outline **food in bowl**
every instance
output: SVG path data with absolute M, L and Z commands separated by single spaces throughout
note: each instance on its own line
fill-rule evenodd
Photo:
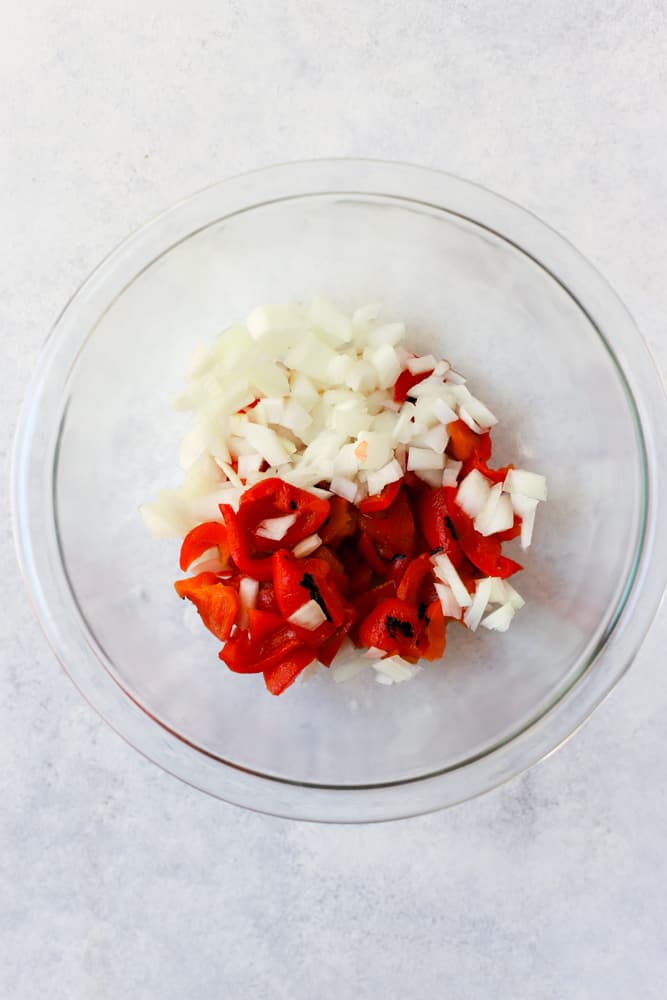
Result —
M 242 325 L 231 327 L 210 347 L 197 350 L 176 408 L 192 411 L 195 420 L 179 451 L 185 482 L 142 507 L 143 520 L 155 535 L 181 537 L 180 568 L 190 575 L 174 584 L 178 595 L 194 604 L 204 625 L 224 644 L 219 656 L 234 673 L 262 673 L 269 692 L 280 695 L 307 668 L 320 662 L 340 682 L 372 667 L 379 682 L 387 685 L 414 678 L 422 663 L 443 658 L 448 623 L 457 622 L 468 628 L 505 632 L 524 601 L 508 580 L 523 567 L 503 552 L 503 544 L 518 538 L 524 550 L 531 544 L 537 505 L 547 497 L 545 477 L 510 465 L 491 469 L 491 430 L 498 420 L 447 360 L 416 355 L 404 346 L 405 324 L 381 321 L 378 305 L 363 306 L 350 316 L 326 300 L 316 299 L 307 308 L 300 304 L 257 307 Z

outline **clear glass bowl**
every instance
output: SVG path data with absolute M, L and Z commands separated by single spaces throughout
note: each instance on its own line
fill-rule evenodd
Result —
M 335 821 L 369 821 L 400 817 L 450 805 L 489 789 L 544 757 L 577 728 L 622 675 L 636 651 L 662 598 L 667 562 L 664 480 L 666 406 L 661 382 L 632 320 L 604 280 L 568 243 L 526 211 L 464 180 L 407 165 L 335 160 L 282 165 L 222 182 L 173 208 L 139 231 L 102 263 L 69 303 L 43 349 L 18 427 L 13 474 L 15 529 L 20 560 L 42 627 L 68 674 L 96 710 L 139 751 L 183 780 L 228 801 L 282 816 Z M 177 445 L 188 419 L 169 410 L 195 344 L 209 340 L 259 303 L 306 298 L 319 292 L 349 307 L 381 299 L 389 316 L 407 320 L 416 348 L 449 357 L 502 419 L 495 437 L 497 458 L 546 472 L 550 490 L 519 585 L 529 602 L 505 636 L 452 629 L 445 662 L 428 667 L 410 684 L 385 688 L 366 676 L 338 687 L 325 672 L 276 699 L 265 693 L 261 676 L 234 676 L 218 661 L 216 640 L 185 628 L 182 605 L 173 592 L 178 545 L 149 539 L 136 510 L 141 501 L 178 480 Z

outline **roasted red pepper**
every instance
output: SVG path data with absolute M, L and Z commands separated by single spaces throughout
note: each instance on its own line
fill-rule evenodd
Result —
M 261 480 L 242 494 L 238 514 L 238 523 L 252 542 L 257 552 L 273 552 L 280 548 L 290 548 L 311 534 L 315 533 L 328 517 L 330 508 L 328 500 L 296 487 L 276 477 Z M 257 529 L 264 520 L 290 515 L 296 516 L 296 521 L 280 540 L 268 539 L 257 534 Z
M 327 623 L 333 626 L 324 637 L 328 638 L 333 630 L 341 626 L 345 619 L 345 608 L 343 600 L 333 581 L 331 568 L 326 561 L 316 558 L 297 559 L 290 553 L 282 549 L 273 555 L 274 590 L 281 613 L 287 619 L 310 600 L 314 600 L 321 608 L 327 619 Z M 328 631 L 320 626 L 323 633 Z M 313 635 L 320 633 L 315 629 Z M 300 629 L 301 634 L 307 630 Z
M 394 387 L 394 402 L 403 403 L 408 397 L 411 389 L 420 382 L 430 376 L 434 372 L 431 370 L 413 375 L 407 368 L 399 376 Z
M 219 656 L 233 672 L 255 673 L 264 671 L 279 663 L 284 656 L 302 646 L 301 642 L 295 631 L 290 625 L 284 623 L 280 628 L 255 641 L 247 631 L 239 631 L 232 637 L 227 640 Z
M 277 663 L 263 671 L 266 687 L 273 695 L 279 695 L 296 680 L 299 675 L 315 658 L 315 651 L 302 646 L 293 650 Z
M 480 446 L 479 441 L 485 435 L 478 435 L 460 419 L 449 424 L 447 428 L 449 439 L 447 446 L 447 454 L 458 461 L 464 461 L 476 454 Z
M 239 599 L 236 590 L 220 581 L 214 573 L 203 572 L 193 577 L 178 581 L 173 585 L 181 598 L 187 598 L 195 605 L 206 628 L 222 642 L 228 639 L 239 611 Z
M 220 507 L 227 530 L 228 543 L 232 559 L 240 572 L 260 581 L 272 581 L 273 575 L 271 557 L 253 558 L 251 554 L 250 543 L 232 507 L 223 503 Z
M 359 628 L 359 637 L 363 645 L 384 650 L 390 654 L 397 654 L 410 661 L 416 661 L 420 655 L 418 643 L 422 625 L 416 608 L 407 602 L 394 598 L 389 598 L 380 602 L 361 622 Z
M 332 496 L 329 501 L 329 512 L 327 517 L 318 532 L 323 544 L 336 548 L 343 540 L 352 536 L 356 530 L 357 518 L 357 511 L 353 504 L 338 496 Z
M 182 571 L 186 572 L 195 560 L 199 558 L 207 549 L 217 547 L 222 567 L 227 568 L 231 563 L 230 553 L 225 525 L 219 522 L 207 522 L 196 526 L 186 535 L 181 546 L 179 563 Z
M 382 559 L 391 559 L 398 555 L 412 555 L 415 547 L 415 526 L 412 512 L 404 491 L 400 490 L 392 503 L 386 510 L 370 515 L 360 515 L 359 527 L 363 533 L 372 540 L 377 551 Z
M 427 606 L 424 617 L 423 629 L 419 645 L 421 657 L 429 661 L 440 659 L 444 654 L 446 643 L 445 621 L 440 600 L 435 600 Z
M 385 510 L 389 507 L 396 498 L 401 488 L 403 480 L 399 479 L 384 487 L 380 493 L 366 497 L 359 505 L 359 511 L 363 514 L 370 514 Z
M 431 550 L 439 551 L 448 556 L 456 568 L 463 562 L 463 553 L 453 531 L 453 524 L 450 518 L 446 495 L 443 489 L 434 489 L 422 492 L 418 502 L 421 529 Z
M 415 605 L 419 603 L 420 592 L 423 581 L 431 574 L 433 568 L 429 552 L 421 554 L 410 562 L 401 579 L 396 591 L 396 596 L 400 599 Z

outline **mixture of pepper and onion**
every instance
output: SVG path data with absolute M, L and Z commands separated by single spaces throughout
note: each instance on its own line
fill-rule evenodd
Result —
M 405 325 L 379 321 L 379 306 L 366 306 L 349 315 L 319 298 L 308 307 L 297 304 L 256 308 L 244 324 L 227 329 L 210 348 L 196 351 L 185 390 L 173 405 L 193 412 L 194 422 L 179 451 L 185 482 L 142 507 L 143 520 L 155 535 L 181 537 L 180 569 L 189 575 L 175 583 L 177 594 L 193 603 L 205 627 L 223 644 L 219 656 L 232 672 L 262 673 L 269 692 L 280 694 L 311 665 L 333 666 L 334 679 L 343 681 L 370 667 L 380 683 L 391 684 L 413 678 L 422 663 L 443 657 L 448 623 L 504 632 L 524 601 L 508 580 L 523 567 L 503 552 L 503 544 L 517 538 L 524 549 L 530 545 L 538 502 L 546 499 L 545 477 L 511 465 L 491 469 L 491 428 L 498 420 L 446 360 L 414 354 L 404 347 Z

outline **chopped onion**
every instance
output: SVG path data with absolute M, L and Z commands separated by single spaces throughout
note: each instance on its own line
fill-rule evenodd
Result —
M 243 488 L 244 485 L 240 477 L 231 465 L 216 458 L 216 463 L 222 470 L 232 484 L 236 487 Z
M 438 424 L 427 431 L 420 434 L 412 439 L 412 444 L 423 448 L 432 450 L 441 455 L 444 453 L 449 437 L 446 426 L 442 424 Z
M 372 365 L 366 360 L 358 359 L 351 367 L 345 379 L 346 384 L 355 391 L 364 392 L 370 392 L 375 388 L 376 382 L 376 372 Z
M 370 668 L 371 664 L 361 656 L 357 656 L 339 663 L 336 661 L 332 674 L 333 678 L 336 683 L 342 683 L 352 679 Z
M 416 411 L 414 403 L 409 402 L 405 402 L 400 412 L 392 433 L 392 441 L 408 445 L 414 432 L 414 425 L 412 421 Z
M 398 656 L 391 656 L 380 660 L 373 661 L 371 665 L 378 675 L 378 680 L 382 678 L 385 683 L 387 679 L 390 683 L 400 683 L 412 679 L 418 671 L 420 667 L 409 663 Z
M 363 459 L 357 452 L 361 464 L 365 470 L 377 470 L 386 465 L 393 458 L 392 437 L 388 432 L 365 431 L 360 433 L 358 438 L 359 446 L 366 445 Z
M 363 655 L 367 658 L 372 659 L 381 659 L 387 656 L 387 652 L 385 650 L 372 646 L 367 648 Z
M 482 434 L 482 428 L 477 423 L 464 406 L 459 406 L 459 417 L 467 426 L 477 434 Z
M 432 561 L 434 562 L 436 576 L 450 587 L 457 602 L 460 607 L 469 607 L 472 602 L 469 594 L 459 575 L 448 556 L 442 553 L 433 557 Z
M 330 483 L 332 493 L 342 497 L 352 503 L 354 503 L 357 493 L 357 486 L 355 482 L 344 477 L 335 476 Z
M 321 538 L 316 532 L 303 539 L 294 546 L 292 550 L 293 554 L 296 558 L 302 558 L 306 557 L 319 548 L 322 544 Z
M 256 454 L 239 455 L 237 462 L 237 468 L 238 476 L 243 480 L 247 480 L 249 475 L 254 472 L 259 472 L 263 464 L 263 460 L 261 456 Z
M 413 374 L 420 374 L 426 372 L 432 373 L 437 366 L 437 361 L 435 357 L 431 355 L 427 355 L 425 356 L 409 358 L 407 361 L 407 369 Z
M 466 612 L 463 620 L 470 630 L 475 631 L 480 622 L 489 602 L 492 584 L 491 578 L 484 578 L 476 581 L 476 585 L 474 597 L 472 603 Z
M 506 495 L 502 495 L 502 483 L 494 484 L 490 491 L 485 505 L 481 512 L 476 516 L 474 523 L 475 529 L 485 536 L 505 531 L 512 527 L 514 519 L 514 514 L 510 498 Z
M 302 330 L 306 328 L 307 322 L 304 311 L 302 306 L 295 304 L 279 305 L 260 306 L 254 309 L 247 318 L 246 325 L 251 336 L 256 340 L 277 332 Z
M 497 604 L 503 604 L 508 603 L 517 611 L 525 605 L 525 601 L 512 585 L 506 580 L 498 578 L 491 578 L 492 584 L 491 588 L 490 603 Z
M 369 495 L 377 495 L 389 484 L 402 478 L 403 474 L 403 470 L 398 461 L 394 458 L 379 470 L 369 473 L 367 481 L 368 491 Z
M 459 619 L 461 618 L 462 609 L 458 603 L 449 585 L 444 583 L 439 582 L 435 584 L 435 589 L 441 604 L 443 615 L 450 618 Z
M 289 459 L 289 454 L 279 436 L 272 429 L 259 425 L 248 423 L 245 432 L 247 443 L 266 460 L 269 465 L 280 465 Z
M 511 500 L 514 511 L 522 518 L 521 531 L 521 545 L 523 549 L 527 549 L 531 544 L 538 501 L 537 499 L 525 497 L 521 494 L 512 494 Z
M 456 503 L 472 518 L 476 518 L 485 507 L 491 491 L 491 482 L 476 469 L 473 469 L 460 483 L 456 496 Z
M 525 497 L 541 501 L 546 501 L 547 497 L 547 491 L 546 480 L 544 476 L 524 470 L 518 469 L 510 469 L 505 479 L 504 488 L 505 492 L 512 494 L 520 494 Z
M 377 347 L 384 344 L 391 346 L 398 344 L 405 334 L 405 324 L 399 322 L 379 325 L 371 328 L 368 332 L 367 337 L 367 342 L 370 347 Z
M 327 621 L 327 617 L 321 607 L 316 601 L 311 599 L 286 619 L 291 624 L 312 631 L 316 629 L 322 624 Z
M 355 310 L 352 316 L 352 324 L 354 328 L 364 328 L 374 323 L 377 319 L 381 310 L 381 303 L 370 303 Z
M 369 360 L 377 374 L 377 384 L 382 389 L 387 389 L 394 384 L 400 373 L 400 364 L 395 351 L 391 345 L 384 344 L 379 347 L 375 348 L 370 354 Z
M 255 608 L 259 590 L 259 582 L 251 577 L 243 576 L 239 583 L 239 600 L 240 612 L 238 624 L 239 628 L 244 629 L 248 628 L 248 610 Z
M 515 613 L 515 609 L 510 603 L 506 603 L 494 611 L 481 621 L 481 625 L 488 629 L 503 632 L 507 631 L 513 618 Z
M 462 468 L 462 462 L 447 458 L 445 468 L 443 471 L 442 480 L 442 486 L 456 487 L 458 483 L 458 477 Z
M 326 335 L 327 339 L 336 346 L 347 344 L 352 338 L 352 323 L 349 317 L 328 300 L 318 297 L 311 302 L 308 311 L 308 319 Z
M 408 458 L 407 467 L 408 471 L 431 470 L 440 470 L 444 467 L 445 461 L 443 455 L 429 448 L 411 447 L 408 452 Z
M 438 489 L 441 484 L 442 472 L 438 469 L 420 469 L 415 471 L 415 475 L 433 488 Z
M 297 514 L 289 514 L 282 516 L 263 520 L 258 526 L 256 530 L 256 534 L 261 537 L 274 541 L 278 541 L 282 540 L 287 532 L 296 522 L 297 518 Z
M 444 398 L 440 397 L 436 397 L 434 401 L 434 411 L 435 415 L 440 422 L 446 425 L 457 420 L 457 416 L 454 410 L 449 406 Z

